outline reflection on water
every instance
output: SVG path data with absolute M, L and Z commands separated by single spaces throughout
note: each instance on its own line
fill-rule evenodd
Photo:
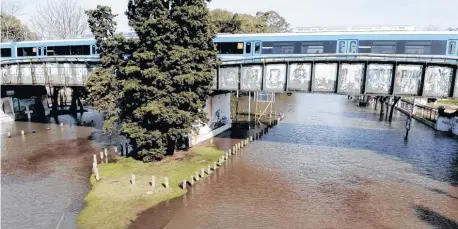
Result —
M 413 121 L 408 143 L 404 141 L 405 116 L 396 112 L 391 124 L 379 120 L 379 115 L 374 111 L 354 106 L 346 97 L 334 95 L 297 94 L 285 99 L 287 113 L 285 119 L 260 141 L 253 142 L 239 155 L 233 158 L 215 174 L 190 190 L 186 196 L 159 205 L 143 213 L 131 228 L 337 228 L 429 228 L 433 226 L 439 228 L 455 228 L 458 217 L 458 187 L 451 185 L 457 182 L 458 141 Z M 162 212 L 168 212 L 167 217 L 162 217 Z

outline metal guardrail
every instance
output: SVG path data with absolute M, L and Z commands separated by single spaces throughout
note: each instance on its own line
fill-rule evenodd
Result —
M 341 60 L 350 61 L 354 60 L 367 61 L 388 61 L 411 62 L 425 62 L 448 63 L 458 63 L 458 56 L 434 55 L 416 55 L 394 54 L 384 54 L 362 53 L 349 54 L 347 53 L 343 53 L 341 54 L 298 54 L 290 55 L 292 54 L 270 55 L 248 57 L 225 59 L 222 56 L 222 65 L 229 64 L 248 63 L 252 62 L 257 63 L 271 62 L 278 61 L 330 61 Z
M 100 61 L 100 57 L 98 56 L 88 55 L 86 56 L 43 56 L 25 57 L 5 58 L 1 58 L 0 61 L 0 65 L 11 64 L 20 63 L 24 63 L 45 62 L 95 62 Z

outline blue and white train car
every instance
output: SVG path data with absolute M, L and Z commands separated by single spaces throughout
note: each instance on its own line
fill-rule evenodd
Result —
M 313 33 L 273 33 L 251 34 L 219 34 L 214 39 L 220 58 L 227 59 L 244 57 L 298 54 L 333 54 L 347 53 L 351 54 L 360 53 L 387 54 L 424 55 L 458 56 L 458 31 L 396 31 L 394 32 L 335 32 Z M 50 40 L 1 43 L 1 59 L 17 59 L 35 57 L 42 59 L 55 56 L 86 57 L 98 57 L 97 51 L 94 39 L 73 39 L 69 40 Z

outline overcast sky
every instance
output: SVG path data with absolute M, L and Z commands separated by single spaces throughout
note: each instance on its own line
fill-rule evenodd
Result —
M 294 27 L 325 26 L 349 26 L 372 25 L 410 25 L 414 26 L 418 29 L 424 29 L 430 25 L 435 25 L 441 28 L 458 27 L 458 0 L 345 0 L 235 0 L 212 0 L 209 4 L 210 9 L 220 8 L 239 13 L 243 13 L 254 14 L 258 11 L 263 11 L 274 10 L 284 17 Z M 106 5 L 111 6 L 114 13 L 119 15 L 116 19 L 118 23 L 118 31 L 130 31 L 124 13 L 127 7 L 127 0 L 77 0 L 84 9 L 89 9 L 94 8 L 98 5 Z M 24 21 L 28 21 L 34 12 L 37 5 L 45 3 L 48 0 L 22 0 L 23 6 L 22 14 L 19 18 Z

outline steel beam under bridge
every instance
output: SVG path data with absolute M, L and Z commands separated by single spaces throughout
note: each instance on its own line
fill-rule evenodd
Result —
M 334 93 L 340 94 L 357 95 L 365 94 L 370 95 L 396 95 L 400 96 L 411 95 L 427 97 L 458 97 L 458 86 L 457 65 L 458 57 L 412 55 L 350 54 L 319 54 L 317 55 L 285 55 L 251 58 L 224 60 L 218 67 L 213 89 L 225 91 L 242 90 L 240 91 L 299 92 Z

